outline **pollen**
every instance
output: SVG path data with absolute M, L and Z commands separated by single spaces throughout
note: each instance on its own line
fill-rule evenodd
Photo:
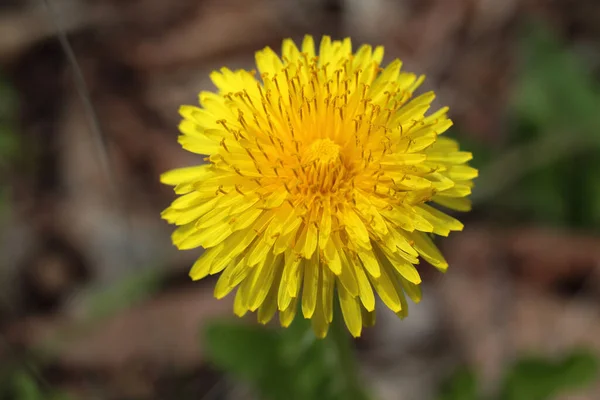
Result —
M 178 197 L 161 215 L 177 227 L 172 236 L 173 244 L 181 250 L 201 247 L 205 250 L 192 267 L 189 275 L 195 280 L 219 274 L 214 294 L 218 299 L 235 292 L 234 311 L 239 316 L 256 311 L 259 322 L 267 323 L 278 313 L 281 326 L 288 327 L 298 312 L 311 320 L 316 336 L 325 337 L 333 318 L 343 318 L 352 336 L 361 336 L 362 328 L 373 324 L 377 297 L 401 318 L 408 316 L 408 298 L 417 303 L 421 298 L 419 267 L 421 259 L 444 272 L 449 266 L 431 238 L 432 234 L 444 236 L 463 229 L 463 224 L 437 207 L 466 212 L 470 209 L 469 195 L 478 171 L 467 164 L 473 155 L 460 150 L 458 143 L 442 134 L 452 125 L 445 108 L 430 112 L 434 92 L 413 95 L 425 78 L 403 70 L 400 59 L 382 67 L 383 48 L 364 45 L 353 52 L 350 39 L 334 40 L 324 35 L 318 47 L 311 36 L 306 36 L 299 47 L 290 39 L 284 40 L 280 55 L 268 47 L 255 53 L 257 72 L 224 68 L 210 74 L 216 90 L 199 94 L 199 106 L 182 106 L 179 142 L 185 150 L 198 154 L 200 165 L 164 172 L 160 181 L 173 186 Z M 334 317 L 334 297 L 339 302 L 341 314 Z

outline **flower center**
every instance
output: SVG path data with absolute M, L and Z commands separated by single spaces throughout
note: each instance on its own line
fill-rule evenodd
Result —
M 305 153 L 305 158 L 307 163 L 313 163 L 324 164 L 324 165 L 336 163 L 340 156 L 340 146 L 328 138 L 323 139 L 319 139 L 313 142 L 307 149 Z
M 324 194 L 337 192 L 343 184 L 348 178 L 348 172 L 344 164 L 341 153 L 341 147 L 329 138 L 318 139 L 305 149 L 302 159 L 304 166 L 302 170 L 304 176 L 303 180 L 306 184 L 305 188 L 310 192 L 319 192 Z

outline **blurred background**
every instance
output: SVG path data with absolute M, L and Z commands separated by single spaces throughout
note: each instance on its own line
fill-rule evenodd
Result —
M 163 400 L 275 398 L 272 382 L 288 382 L 289 399 L 346 399 L 350 396 L 325 394 L 320 385 L 357 375 L 374 398 L 385 400 L 564 399 L 600 399 L 596 355 L 600 350 L 600 66 L 600 1 L 591 0 L 1 0 L 0 15 L 0 400 L 117 399 Z M 473 196 L 474 211 L 461 216 L 466 230 L 438 241 L 451 266 L 446 276 L 423 264 L 424 298 L 404 321 L 380 311 L 376 328 L 367 329 L 355 344 L 358 360 L 355 372 L 325 344 L 301 341 L 297 333 L 265 332 L 232 319 L 232 298 L 219 301 L 212 299 L 213 278 L 192 284 L 186 274 L 199 251 L 176 252 L 170 241 L 171 228 L 158 217 L 172 199 L 171 189 L 160 185 L 157 176 L 167 169 L 198 163 L 199 157 L 181 150 L 176 140 L 179 104 L 195 104 L 198 91 L 210 89 L 209 71 L 224 66 L 252 69 L 254 51 L 267 45 L 279 50 L 282 37 L 301 38 L 306 33 L 351 36 L 355 46 L 364 43 L 386 45 L 386 61 L 401 57 L 407 70 L 427 74 L 424 90 L 436 89 L 438 106 L 449 105 L 455 125 L 449 133 L 476 156 L 472 164 L 481 169 Z

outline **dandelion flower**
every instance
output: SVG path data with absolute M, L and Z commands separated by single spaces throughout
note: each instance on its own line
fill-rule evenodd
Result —
M 383 48 L 364 45 L 353 54 L 350 38 L 335 42 L 325 35 L 316 51 L 312 36 L 306 36 L 299 49 L 292 40 L 283 40 L 281 57 L 268 47 L 256 53 L 256 71 L 222 69 L 210 75 L 217 92 L 200 92 L 199 107 L 182 105 L 179 143 L 188 151 L 206 156 L 202 165 L 172 170 L 161 175 L 161 182 L 173 186 L 178 198 L 161 214 L 164 219 L 178 226 L 171 238 L 179 249 L 205 248 L 204 254 L 194 263 L 189 275 L 195 280 L 219 273 L 214 295 L 220 299 L 235 290 L 234 311 L 238 316 L 257 311 L 259 322 L 268 323 L 278 311 L 281 326 L 289 326 L 298 311 L 311 321 L 316 335 L 324 338 L 334 317 L 334 296 L 338 296 L 342 316 L 351 335 L 359 337 L 363 326 L 373 325 L 376 296 L 401 318 L 407 316 L 407 297 L 418 303 L 421 279 L 415 266 L 422 258 L 443 272 L 449 266 L 432 241 L 431 234 L 445 236 L 464 227 L 459 221 L 431 206 L 432 202 L 450 209 L 466 211 L 471 207 L 468 198 L 477 170 L 466 165 L 472 154 L 460 150 L 455 140 L 440 135 L 452 125 L 446 107 L 427 115 L 435 94 L 431 92 L 412 97 L 425 77 L 401 71 L 401 60 L 395 60 L 382 69 Z

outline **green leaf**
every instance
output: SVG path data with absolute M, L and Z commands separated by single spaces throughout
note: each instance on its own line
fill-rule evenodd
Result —
M 285 329 L 270 329 L 266 327 L 245 325 L 240 323 L 215 322 L 205 331 L 204 345 L 208 359 L 221 369 L 253 385 L 264 399 L 279 400 L 365 400 L 366 396 L 357 375 L 352 352 L 352 344 L 343 322 L 335 319 L 328 336 L 324 339 L 317 339 L 312 331 L 309 321 L 297 316 L 291 326 Z
M 600 197 L 597 187 L 593 180 L 597 162 L 600 157 L 600 115 L 597 111 L 600 106 L 600 89 L 596 79 L 578 56 L 568 49 L 548 27 L 538 22 L 533 22 L 526 28 L 520 47 L 520 70 L 511 105 L 510 143 L 502 154 L 483 168 L 473 193 L 473 201 L 488 200 L 497 205 L 508 204 L 537 221 L 580 228 L 593 228 L 598 226 Z
M 596 111 L 600 103 L 596 82 L 579 58 L 564 48 L 560 42 L 545 25 L 534 21 L 528 28 L 521 47 L 522 70 L 516 92 L 515 104 L 518 115 L 532 122 L 543 130 L 553 130 L 566 128 L 579 131 L 584 134 L 599 134 L 591 128 L 597 127 L 600 122 L 600 117 Z
M 279 354 L 280 339 L 276 333 L 260 327 L 223 322 L 215 322 L 209 326 L 205 333 L 204 341 L 208 359 L 221 369 L 226 371 L 241 379 L 252 383 L 268 399 L 274 399 L 285 398 L 291 384 L 290 380 L 291 372 L 289 366 L 283 364 Z
M 556 368 L 550 363 L 543 359 L 535 359 L 525 359 L 518 362 L 509 373 L 504 386 L 504 392 L 500 398 L 504 400 L 543 400 L 548 398 L 557 392 L 558 388 L 556 377 Z
M 569 390 L 578 389 L 594 381 L 598 374 L 598 362 L 596 357 L 586 352 L 579 351 L 571 354 L 563 360 L 555 361 L 535 357 L 523 359 L 517 362 L 507 374 L 500 397 L 503 400 L 545 400 Z
M 218 366 L 237 375 L 242 378 L 257 382 L 269 374 L 269 369 L 279 363 L 277 346 L 279 339 L 275 333 L 258 327 L 224 322 L 215 322 L 209 326 L 205 334 L 206 350 L 208 358 Z
M 597 356 L 585 351 L 577 351 L 566 357 L 559 367 L 560 378 L 563 389 L 578 389 L 594 382 L 599 376 L 599 362 Z
M 30 374 L 20 371 L 13 376 L 13 388 L 15 400 L 42 400 L 43 398 L 42 393 L 38 387 L 37 382 L 32 378 Z
M 165 272 L 159 268 L 150 268 L 143 271 L 137 271 L 128 275 L 123 278 L 115 285 L 109 289 L 101 288 L 91 293 L 87 300 L 88 304 L 88 315 L 91 320 L 105 317 L 113 314 L 120 310 L 131 306 L 145 299 L 153 293 L 157 291 L 161 283 Z
M 473 371 L 465 368 L 461 368 L 442 385 L 439 400 L 476 400 L 478 397 L 478 391 L 477 378 Z

